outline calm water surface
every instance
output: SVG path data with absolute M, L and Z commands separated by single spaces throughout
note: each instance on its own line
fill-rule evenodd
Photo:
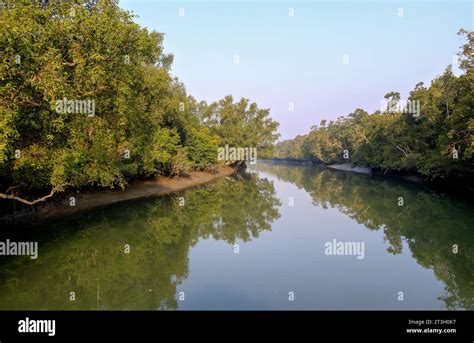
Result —
M 2 240 L 39 241 L 39 259 L 9 256 L 0 258 L 0 309 L 391 309 L 474 309 L 474 206 L 461 200 L 434 192 L 415 184 L 370 176 L 324 170 L 306 166 L 278 165 L 260 162 L 248 173 L 163 198 L 154 198 L 118 204 L 61 219 L 36 224 L 29 227 L 2 228 Z M 327 256 L 325 242 L 340 242 L 364 242 L 364 259 L 353 255 Z M 459 254 L 453 254 L 452 244 L 459 244 Z M 404 206 L 398 206 L 399 197 L 403 197 Z M 184 206 L 180 206 L 180 197 L 184 198 Z M 75 293 L 75 300 L 71 301 L 71 292 Z

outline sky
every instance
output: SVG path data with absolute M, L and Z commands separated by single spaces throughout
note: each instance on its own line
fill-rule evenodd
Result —
M 449 65 L 456 61 L 456 55 L 464 41 L 456 34 L 461 27 L 473 31 L 474 15 L 474 0 L 458 1 L 362 1 L 358 0 L 330 1 L 305 0 L 301 1 L 266 0 L 208 1 L 121 0 L 118 5 L 136 15 L 135 21 L 150 30 L 165 33 L 164 44 L 165 52 L 174 54 L 172 73 L 186 86 L 187 92 L 198 100 L 216 101 L 230 94 L 237 100 L 243 97 L 257 103 L 260 108 L 269 108 L 272 118 L 280 123 L 279 131 L 282 140 L 306 133 L 323 119 L 333 120 L 362 107 L 370 113 L 380 108 L 384 95 L 391 91 L 398 91 L 404 100 L 419 81 L 424 81 L 426 86 Z M 461 72 L 455 67 L 455 73 Z

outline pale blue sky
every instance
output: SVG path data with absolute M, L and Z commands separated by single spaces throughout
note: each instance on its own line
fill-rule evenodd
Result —
M 359 107 L 372 111 L 379 108 L 384 95 L 390 91 L 399 91 L 404 99 L 419 81 L 429 82 L 451 64 L 463 41 L 456 34 L 461 27 L 473 30 L 474 1 L 340 1 L 334 2 L 309 0 L 293 2 L 280 0 L 206 1 L 120 0 L 120 6 L 137 14 L 136 22 L 153 30 L 165 33 L 164 50 L 174 55 L 172 73 L 184 83 L 188 92 L 199 100 L 215 101 L 230 93 L 236 99 L 244 96 L 264 108 L 270 108 L 272 117 L 280 122 L 280 132 L 284 140 L 306 132 L 323 118 L 330 120 L 349 113 Z M 289 103 L 294 103 L 294 112 L 289 111 Z M 294 8 L 294 16 L 289 16 L 289 8 Z M 239 64 L 234 63 L 235 54 L 239 56 Z M 348 64 L 343 63 L 344 55 L 348 55 Z M 179 16 L 180 8 L 184 8 L 184 16 Z

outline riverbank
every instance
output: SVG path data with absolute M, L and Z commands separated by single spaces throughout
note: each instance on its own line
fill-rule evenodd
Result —
M 341 164 L 327 165 L 327 168 L 342 171 L 358 173 L 371 175 L 372 173 L 372 168 L 368 167 L 352 166 L 353 165 L 346 163 L 348 164 Z
M 25 208 L 28 210 L 20 211 L 14 215 L 7 215 L 0 217 L 0 222 L 5 222 L 21 220 L 28 220 L 34 217 L 46 218 L 50 217 L 66 215 L 90 209 L 120 202 L 149 197 L 163 196 L 172 193 L 178 192 L 185 189 L 191 188 L 211 182 L 220 178 L 232 175 L 236 171 L 232 168 L 227 166 L 217 167 L 214 173 L 199 171 L 194 171 L 186 174 L 180 177 L 168 178 L 170 177 L 158 177 L 150 180 L 136 181 L 127 186 L 123 191 L 115 190 L 87 191 L 65 194 L 59 199 L 45 202 L 33 208 Z
M 338 171 L 349 172 L 370 175 L 378 175 L 388 177 L 398 178 L 413 182 L 420 183 L 425 181 L 420 175 L 416 174 L 408 174 L 408 175 L 392 172 L 385 172 L 378 170 L 365 166 L 353 166 L 352 164 L 348 163 L 335 164 L 315 163 L 309 160 L 300 160 L 278 159 L 270 159 L 265 161 L 265 162 L 281 164 L 313 166 L 320 168 L 326 168 Z
M 276 163 L 280 163 L 292 165 L 296 165 L 315 166 L 321 168 L 326 168 L 341 171 L 372 175 L 372 168 L 368 167 L 360 166 L 353 166 L 349 163 L 335 164 L 315 163 L 310 160 L 303 160 L 281 159 L 269 159 L 264 162 Z
M 370 167 L 356 166 L 353 167 L 351 164 L 335 164 L 313 163 L 312 161 L 306 160 L 269 159 L 263 161 L 268 163 L 275 164 L 311 166 L 319 168 L 330 169 L 335 171 L 344 172 L 363 174 L 370 176 L 375 176 L 406 181 L 424 185 L 440 192 L 458 196 L 469 201 L 474 201 L 474 185 L 468 178 L 464 178 L 454 179 L 456 178 L 446 179 L 430 180 L 423 177 L 422 175 L 414 173 L 409 174 L 393 171 L 384 171 L 376 169 Z

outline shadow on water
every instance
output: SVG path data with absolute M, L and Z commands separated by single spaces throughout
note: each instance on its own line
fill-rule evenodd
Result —
M 326 208 L 336 208 L 341 212 L 371 230 L 383 230 L 384 238 L 389 244 L 386 252 L 396 255 L 402 252 L 402 241 L 406 242 L 415 260 L 422 266 L 433 270 L 437 279 L 444 283 L 445 294 L 440 297 L 448 309 L 464 308 L 474 310 L 474 206 L 457 198 L 437 193 L 417 184 L 409 182 L 344 172 L 337 172 L 305 166 L 259 163 L 255 169 L 275 176 L 280 180 L 291 183 L 302 189 L 310 195 L 314 205 Z M 453 244 L 458 246 L 458 254 L 453 252 Z M 403 198 L 403 206 L 399 206 L 400 197 Z
M 276 197 L 273 184 L 265 179 L 259 179 L 256 174 L 242 174 L 238 179 L 232 178 L 223 179 L 203 187 L 192 189 L 164 198 L 146 199 L 103 207 L 82 214 L 35 225 L 27 228 L 13 228 L 2 230 L 2 241 L 7 238 L 17 241 L 39 241 L 38 259 L 34 260 L 26 256 L 14 256 L 2 257 L 0 263 L 0 309 L 176 309 L 178 305 L 175 296 L 177 287 L 188 275 L 188 252 L 199 240 L 211 237 L 232 244 L 237 241 L 248 241 L 259 236 L 260 232 L 271 229 L 271 223 L 280 216 L 278 208 L 281 204 Z M 182 198 L 185 206 L 180 206 Z

